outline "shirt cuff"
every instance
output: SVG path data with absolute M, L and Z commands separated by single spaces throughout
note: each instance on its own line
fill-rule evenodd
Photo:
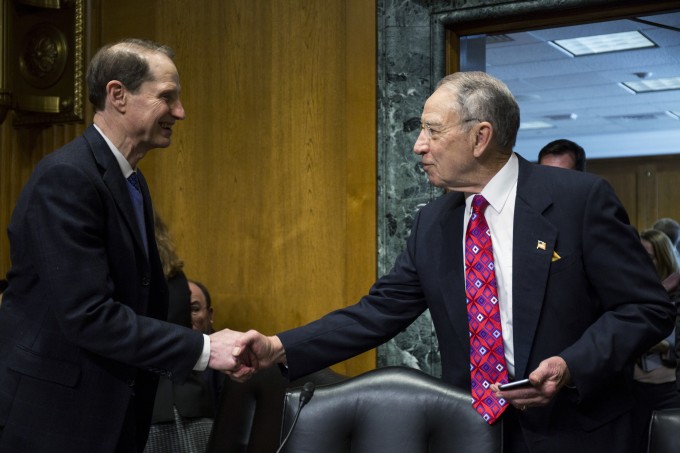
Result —
M 209 362 L 210 354 L 210 336 L 203 334 L 204 343 L 202 353 L 194 367 L 193 370 L 200 371 L 204 371 L 207 367 Z

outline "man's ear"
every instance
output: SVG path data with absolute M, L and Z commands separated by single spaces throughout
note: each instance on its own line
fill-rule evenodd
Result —
M 492 124 L 486 121 L 483 121 L 473 126 L 475 144 L 473 152 L 474 156 L 478 158 L 482 156 L 485 151 L 489 148 L 493 134 L 493 128 Z
M 107 83 L 106 88 L 107 99 L 110 104 L 117 110 L 122 113 L 126 111 L 125 110 L 127 99 L 127 91 L 124 85 L 120 82 L 116 80 L 113 80 Z

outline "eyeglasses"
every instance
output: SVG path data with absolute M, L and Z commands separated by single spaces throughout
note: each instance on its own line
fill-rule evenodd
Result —
M 433 125 L 427 122 L 423 123 L 421 122 L 420 130 L 425 130 L 429 139 L 437 138 L 441 133 L 444 125 Z M 468 118 L 460 121 L 459 124 L 462 124 L 473 121 L 481 122 L 482 120 L 475 118 Z

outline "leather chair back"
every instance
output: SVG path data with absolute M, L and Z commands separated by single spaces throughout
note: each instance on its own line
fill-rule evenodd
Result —
M 654 411 L 650 423 L 648 453 L 676 453 L 680 452 L 680 409 L 664 409 L 666 410 Z
M 308 381 L 321 385 L 340 381 L 347 378 L 327 368 L 290 383 L 283 376 L 277 367 L 262 370 L 245 383 L 240 383 L 227 379 L 222 390 L 213 427 L 206 451 L 206 453 L 275 453 L 279 445 L 279 436 L 281 428 L 284 399 L 286 388 L 301 385 Z
M 302 408 L 296 425 L 283 451 L 290 453 L 421 453 L 499 453 L 501 449 L 501 434 L 500 423 L 490 426 L 472 408 L 470 395 L 418 370 L 402 367 L 387 367 L 374 370 L 336 384 L 318 387 L 308 404 Z M 298 408 L 301 388 L 288 390 L 286 394 L 282 432 L 282 439 L 289 432 Z

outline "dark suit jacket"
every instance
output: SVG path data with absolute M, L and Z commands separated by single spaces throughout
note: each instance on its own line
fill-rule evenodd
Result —
M 140 172 L 149 250 L 145 253 L 125 179 L 116 160 L 100 134 L 91 125 L 82 136 L 49 155 L 38 164 L 18 200 L 8 230 L 11 248 L 12 267 L 8 275 L 10 284 L 0 309 L 0 428 L 0 452 L 33 451 L 105 452 L 114 450 L 121 440 L 130 442 L 135 427 L 137 447 L 143 447 L 148 431 L 158 374 L 182 381 L 190 373 L 202 350 L 203 340 L 199 333 L 160 321 L 167 315 L 167 289 L 154 239 L 152 208 L 147 185 Z
M 520 416 L 527 440 L 536 452 L 591 452 L 598 444 L 602 451 L 626 452 L 626 420 L 630 407 L 631 361 L 673 330 L 674 309 L 612 188 L 599 177 L 584 173 L 534 165 L 520 158 L 513 238 L 513 318 L 516 378 L 526 377 L 544 359 L 558 354 L 567 361 L 575 389 L 564 388 L 547 408 L 531 408 Z M 470 390 L 469 343 L 462 251 L 464 200 L 462 193 L 448 193 L 424 207 L 414 221 L 406 250 L 398 257 L 393 269 L 374 284 L 370 291 L 358 304 L 332 313 L 318 321 L 279 335 L 287 354 L 288 368 L 293 379 L 381 344 L 408 326 L 424 309 L 429 309 L 437 332 L 442 360 L 443 380 L 463 389 Z M 555 251 L 562 259 L 551 262 Z M 537 246 L 539 241 L 545 242 L 545 249 Z

